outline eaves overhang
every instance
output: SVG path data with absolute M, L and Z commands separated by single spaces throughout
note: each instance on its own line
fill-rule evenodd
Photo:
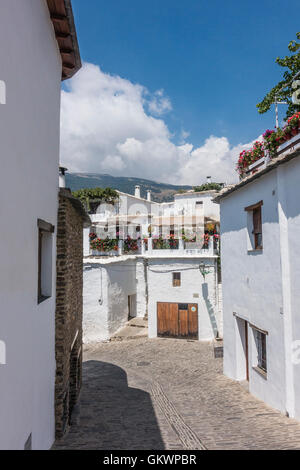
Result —
M 82 66 L 78 42 L 72 7 L 71 0 L 46 0 L 49 9 L 51 21 L 52 21 L 58 46 L 60 51 L 62 62 L 62 80 L 68 79 L 75 75 Z

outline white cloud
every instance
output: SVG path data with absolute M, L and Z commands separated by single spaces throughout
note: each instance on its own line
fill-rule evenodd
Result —
M 175 145 L 172 141 L 172 137 L 165 122 L 160 118 L 150 115 L 155 113 L 158 117 L 172 109 L 171 103 L 162 89 L 152 94 L 144 87 L 117 76 L 106 74 L 97 66 L 92 64 L 84 64 L 82 69 L 67 85 L 67 90 L 62 92 L 61 155 L 61 163 L 67 166 L 70 171 L 102 173 L 109 172 L 114 175 L 134 176 L 179 184 L 200 184 L 209 173 L 215 181 L 237 181 L 237 175 L 234 169 L 238 154 L 244 146 L 231 147 L 226 137 L 210 136 L 201 147 L 195 148 L 186 139 L 190 136 L 187 131 L 181 130 L 181 145 Z
M 149 110 L 152 114 L 159 115 L 159 116 L 168 112 L 173 109 L 170 101 L 169 98 L 164 96 L 164 90 L 162 90 L 162 89 L 155 92 L 148 104 Z

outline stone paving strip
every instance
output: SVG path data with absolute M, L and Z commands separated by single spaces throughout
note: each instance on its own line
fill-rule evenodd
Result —
M 132 450 L 136 449 L 155 450 L 215 449 L 219 450 L 240 449 L 300 449 L 300 423 L 282 415 L 248 393 L 240 384 L 229 379 L 222 374 L 222 358 L 215 358 L 213 344 L 172 339 L 156 339 L 140 338 L 133 341 L 127 340 L 118 342 L 104 343 L 85 348 L 84 357 L 84 371 L 80 420 L 72 426 L 68 435 L 55 444 L 57 449 L 122 449 Z
M 151 389 L 151 394 L 153 398 L 157 403 L 161 411 L 165 416 L 171 426 L 174 430 L 178 436 L 183 445 L 184 450 L 205 450 L 204 446 L 192 430 L 184 421 L 166 395 L 163 390 L 160 384 L 153 382 Z

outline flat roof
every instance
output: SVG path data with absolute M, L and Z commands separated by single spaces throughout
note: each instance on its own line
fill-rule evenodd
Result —
M 155 204 L 160 204 L 155 201 L 151 200 L 150 201 L 147 199 L 140 197 L 138 197 L 134 195 L 127 193 L 121 192 L 123 191 L 116 190 L 116 192 L 120 194 L 121 195 L 122 195 L 136 199 L 140 201 L 146 202 L 150 204 L 150 203 Z
M 215 190 L 197 191 L 195 191 L 191 190 L 184 193 L 177 193 L 173 196 L 176 197 L 184 197 L 194 195 L 206 195 L 215 194 L 219 192 Z

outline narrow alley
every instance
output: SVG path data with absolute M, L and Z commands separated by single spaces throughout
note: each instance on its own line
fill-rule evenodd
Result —
M 229 379 L 222 375 L 222 359 L 214 357 L 213 343 L 170 339 L 149 339 L 142 338 L 104 343 L 85 349 L 80 410 L 67 435 L 55 445 L 54 449 L 168 450 L 241 449 L 300 449 L 300 423 L 284 416 L 250 395 L 242 385 Z

